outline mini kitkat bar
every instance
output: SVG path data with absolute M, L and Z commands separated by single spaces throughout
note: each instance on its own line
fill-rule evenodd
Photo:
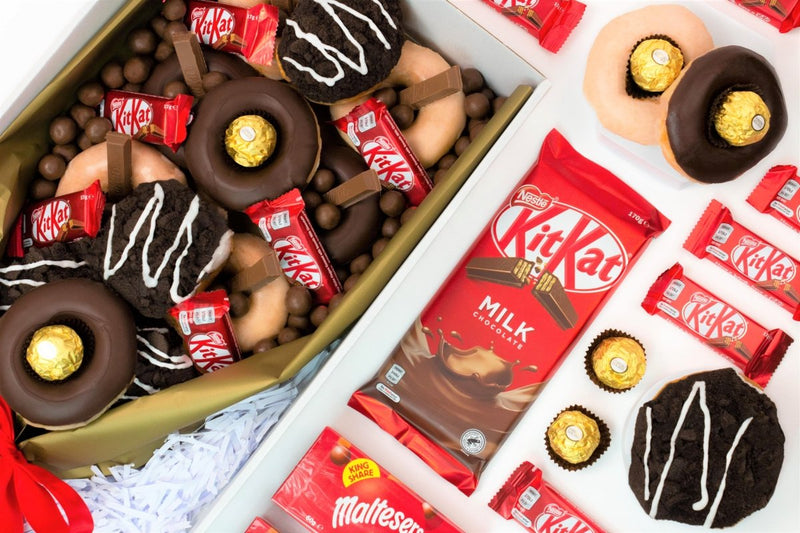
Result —
M 729 0 L 777 28 L 782 33 L 786 33 L 800 25 L 800 0 Z
M 482 0 L 491 6 L 520 26 L 537 39 L 542 47 L 551 52 L 557 52 L 583 16 L 586 5 L 576 0 Z
M 761 212 L 766 213 L 785 223 L 796 231 L 800 231 L 800 179 L 797 167 L 793 165 L 781 165 L 770 168 L 769 170 L 749 196 L 747 202 Z

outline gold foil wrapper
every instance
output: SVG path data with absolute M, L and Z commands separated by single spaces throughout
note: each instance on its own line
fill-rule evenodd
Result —
M 36 374 L 47 381 L 56 381 L 65 379 L 74 373 L 81 366 L 83 359 L 83 344 L 79 335 L 71 328 L 61 325 L 52 325 L 41 328 L 35 332 L 26 351 L 26 357 L 27 361 Z
M 272 154 L 276 146 L 277 134 L 272 124 L 263 117 L 256 115 L 244 115 L 233 120 L 226 130 L 225 137 L 225 144 L 227 152 L 234 160 L 239 165 L 250 168 L 263 164 Z
M 633 51 L 630 58 L 630 72 L 635 83 L 645 91 L 654 92 L 662 92 L 668 88 L 678 76 L 684 64 L 684 59 L 681 50 L 664 39 L 648 39 L 641 42 Z
M 592 353 L 592 366 L 595 374 L 600 381 L 606 385 L 615 389 L 627 389 L 637 385 L 644 375 L 646 366 L 646 359 L 644 351 L 641 345 L 633 339 L 625 337 L 611 337 L 602 340 Z
M 552 451 L 569 463 L 576 464 L 588 461 L 599 445 L 601 439 L 600 430 L 596 421 L 582 412 L 574 410 L 568 410 L 561 412 L 547 430 L 547 435 Z
M 750 91 L 732 91 L 726 96 L 716 112 L 714 119 L 714 125 L 718 134 L 727 142 L 734 146 L 744 146 L 758 142 L 764 138 L 768 131 L 771 116 L 768 107 L 757 93 Z

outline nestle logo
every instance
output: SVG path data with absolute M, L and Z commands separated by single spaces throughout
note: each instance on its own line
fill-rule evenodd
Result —
M 713 300 L 708 296 L 704 294 L 700 293 L 696 293 L 691 296 L 690 300 L 691 302 L 700 303 L 707 303 Z
M 753 247 L 757 246 L 762 243 L 761 242 L 753 237 L 751 236 L 745 236 L 740 239 L 740 245 L 748 247 Z
M 553 200 L 550 195 L 542 193 L 536 186 L 530 185 L 525 185 L 519 189 L 511 201 L 511 205 L 516 205 L 528 207 L 535 210 L 540 211 L 547 209 L 551 204 Z

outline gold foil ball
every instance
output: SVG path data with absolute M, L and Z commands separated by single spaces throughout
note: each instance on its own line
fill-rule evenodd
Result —
M 725 97 L 714 118 L 714 125 L 719 135 L 730 144 L 736 146 L 744 146 L 755 143 L 763 139 L 768 132 L 771 115 L 767 106 L 759 95 L 751 91 L 732 91 Z
M 272 154 L 276 146 L 277 138 L 276 130 L 269 121 L 259 115 L 245 115 L 237 118 L 231 122 L 226 131 L 225 138 L 225 144 L 227 152 L 237 164 L 249 168 L 256 167 L 264 163 Z
M 593 369 L 598 379 L 607 386 L 616 389 L 627 389 L 636 385 L 643 377 L 646 366 L 646 360 L 644 351 L 641 345 L 633 339 L 626 337 L 610 337 L 602 340 L 594 350 L 591 357 Z
M 547 430 L 548 441 L 553 452 L 571 464 L 577 464 L 587 461 L 592 455 L 600 443 L 600 430 L 595 420 L 579 411 L 570 410 L 561 412 Z
M 668 88 L 678 76 L 684 64 L 684 59 L 681 50 L 664 39 L 646 39 L 635 48 L 630 57 L 630 71 L 634 81 L 639 87 L 648 92 L 662 92 Z
M 71 328 L 61 325 L 51 325 L 38 329 L 34 334 L 27 348 L 26 355 L 27 361 L 36 374 L 47 381 L 56 381 L 65 379 L 74 373 L 81 366 L 83 359 L 83 344 L 79 335 Z

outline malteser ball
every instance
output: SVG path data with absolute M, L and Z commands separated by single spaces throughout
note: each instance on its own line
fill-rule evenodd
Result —
M 150 22 L 151 27 L 155 33 L 159 38 L 163 37 L 164 32 L 168 23 L 168 22 L 164 17 L 160 16 L 155 16 Z
M 290 315 L 287 320 L 287 326 L 302 331 L 309 329 L 310 325 L 309 317 L 303 316 Z
M 232 292 L 228 295 L 230 306 L 230 313 L 235 319 L 243 316 L 249 311 L 250 305 L 250 299 L 242 292 Z
M 92 143 L 88 136 L 87 136 L 85 132 L 79 135 L 77 140 L 77 144 L 80 150 L 85 150 L 91 147 Z
M 78 129 L 77 125 L 72 118 L 65 116 L 60 116 L 53 120 L 50 125 L 49 132 L 50 136 L 54 143 L 59 144 L 66 144 L 71 142 L 76 138 Z
M 102 85 L 98 82 L 89 82 L 79 87 L 77 94 L 79 101 L 85 105 L 93 108 L 99 105 L 103 99 L 105 94 L 105 91 Z
M 469 126 L 469 137 L 471 141 L 474 141 L 475 139 L 480 133 L 485 126 L 487 122 L 482 120 L 477 121 L 471 120 Z
M 161 41 L 157 46 L 154 54 L 154 58 L 159 62 L 163 62 L 168 58 L 174 53 L 174 49 L 172 45 L 165 41 Z
M 377 99 L 385 104 L 388 109 L 392 108 L 397 104 L 398 100 L 398 93 L 394 89 L 390 87 L 386 87 L 378 90 L 372 95 Z
M 278 344 L 282 345 L 293 341 L 301 337 L 300 331 L 295 328 L 291 327 L 284 327 L 279 333 L 277 337 Z
M 351 274 L 363 273 L 368 267 L 372 263 L 372 258 L 370 254 L 366 253 L 358 256 L 352 260 L 349 266 Z
M 350 460 L 351 455 L 349 449 L 341 445 L 337 444 L 331 450 L 330 455 L 330 459 L 334 464 L 342 466 L 347 464 Z
M 469 94 L 482 90 L 484 83 L 484 79 L 481 73 L 476 69 L 472 68 L 462 69 L 462 78 L 463 90 L 465 94 Z
M 184 23 L 179 20 L 170 22 L 166 27 L 163 37 L 165 42 L 172 46 L 174 44 L 173 41 L 174 34 L 188 31 L 188 30 Z
M 344 291 L 348 292 L 354 287 L 360 278 L 362 274 L 352 274 L 344 281 L 343 286 Z
M 79 128 L 84 128 L 87 121 L 96 116 L 96 112 L 93 108 L 83 104 L 78 103 L 73 105 L 70 109 L 70 115 Z
M 392 190 L 382 193 L 379 203 L 381 211 L 389 217 L 396 217 L 403 213 L 406 206 L 406 201 L 404 195 L 400 191 Z
M 455 145 L 454 150 L 457 156 L 460 156 L 467 148 L 470 144 L 470 138 L 467 136 L 462 136 L 456 141 Z
M 464 105 L 465 111 L 468 116 L 473 119 L 481 119 L 487 116 L 491 108 L 491 102 L 482 92 L 477 92 L 469 95 L 465 98 Z
M 148 55 L 154 53 L 158 40 L 156 34 L 146 28 L 138 28 L 131 32 L 128 37 L 128 43 L 129 47 L 134 54 Z
M 135 56 L 128 59 L 125 63 L 123 70 L 125 79 L 132 83 L 143 83 L 149 77 L 151 65 L 151 61 L 143 56 Z
M 410 206 L 404 211 L 403 212 L 400 218 L 401 225 L 406 224 L 413 216 L 415 212 L 416 208 L 415 206 Z
M 278 346 L 278 341 L 274 338 L 266 338 L 268 339 L 263 339 L 257 342 L 254 347 L 253 350 L 254 353 L 265 352 L 270 350 Z
M 388 238 L 392 238 L 396 234 L 399 229 L 401 225 L 399 218 L 389 217 L 384 222 L 382 226 L 381 231 L 382 236 Z
M 186 84 L 181 80 L 175 80 L 168 83 L 164 86 L 163 92 L 163 96 L 171 99 L 180 94 L 190 94 L 190 90 Z
M 496 96 L 493 90 L 487 87 L 484 87 L 480 92 L 491 102 Z
M 315 190 L 321 194 L 323 194 L 327 192 L 335 186 L 336 180 L 334 173 L 330 170 L 326 168 L 319 168 L 312 177 L 312 184 Z
M 297 315 L 305 315 L 310 312 L 312 305 L 312 297 L 310 291 L 303 286 L 296 285 L 291 287 L 290 287 L 286 294 L 285 299 L 286 307 L 290 314 Z
M 328 314 L 328 307 L 324 305 L 319 305 L 313 309 L 309 316 L 310 321 L 315 327 L 319 327 L 320 324 L 324 321 Z
M 301 194 L 305 204 L 306 209 L 311 212 L 323 203 L 323 199 L 321 195 L 315 191 L 310 189 L 305 189 Z
M 323 202 L 314 211 L 316 223 L 321 228 L 327 230 L 331 230 L 337 227 L 341 219 L 341 210 L 336 206 L 327 202 Z
M 332 297 L 328 303 L 328 312 L 333 312 L 342 302 L 344 297 L 344 293 L 338 293 Z
M 66 168 L 66 162 L 62 157 L 54 154 L 47 154 L 41 158 L 38 164 L 38 171 L 46 180 L 59 180 L 63 175 Z
M 500 108 L 504 105 L 507 100 L 507 97 L 502 96 L 495 98 L 492 102 L 492 109 L 493 113 L 497 113 Z
M 64 158 L 67 163 L 73 159 L 79 152 L 77 145 L 70 143 L 68 144 L 58 144 L 53 147 L 52 152 L 53 154 L 58 155 Z
M 86 122 L 85 133 L 89 139 L 94 145 L 105 141 L 106 134 L 112 129 L 112 125 L 109 119 L 102 117 L 95 117 Z
M 385 248 L 390 239 L 382 238 L 374 242 L 371 250 L 374 258 L 380 255 Z
M 202 76 L 202 83 L 203 87 L 207 92 L 218 86 L 224 83 L 230 79 L 226 74 L 220 72 L 214 71 L 209 71 Z
M 400 104 L 390 108 L 390 113 L 396 124 L 401 130 L 410 127 L 414 119 L 414 114 L 413 109 L 409 106 L 404 104 Z
M 122 90 L 128 92 L 141 92 L 142 86 L 142 85 L 143 84 L 126 82 L 121 89 Z
M 448 153 L 441 158 L 438 163 L 438 169 L 448 169 L 454 164 L 457 159 L 457 156 L 451 153 Z
M 434 185 L 437 185 L 444 181 L 447 177 L 449 173 L 449 169 L 440 169 L 435 172 L 433 179 Z
M 103 83 L 110 89 L 118 89 L 124 85 L 126 81 L 123 72 L 123 67 L 118 62 L 113 61 L 108 63 L 101 69 L 100 76 Z
M 166 0 L 162 7 L 162 14 L 165 19 L 172 21 L 177 21 L 182 19 L 185 15 L 187 10 L 187 6 L 183 0 Z
M 37 201 L 52 198 L 55 194 L 58 185 L 56 181 L 49 180 L 39 177 L 32 179 L 29 189 L 29 195 L 32 199 Z

